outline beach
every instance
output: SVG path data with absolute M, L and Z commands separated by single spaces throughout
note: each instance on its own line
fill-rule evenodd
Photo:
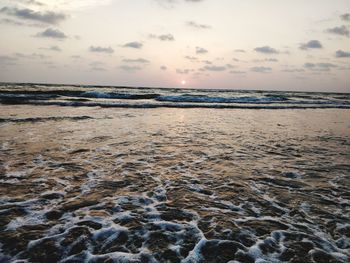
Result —
M 53 105 L 0 104 L 0 263 L 23 259 L 32 262 L 274 262 L 349 262 L 350 258 L 350 150 L 350 111 L 346 109 L 252 109 L 186 108 L 158 107 L 154 108 L 80 107 Z

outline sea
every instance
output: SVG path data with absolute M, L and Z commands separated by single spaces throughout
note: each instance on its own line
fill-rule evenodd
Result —
M 317 108 L 350 108 L 350 93 L 333 93 L 278 91 L 257 91 L 212 89 L 202 90 L 204 89 L 168 88 L 160 88 L 116 87 L 92 86 L 52 85 L 42 84 L 0 84 L 0 103 L 17 104 L 52 105 L 69 106 L 111 107 L 130 108 L 155 108 L 160 107 L 183 108 L 227 108 L 266 109 L 294 109 Z
M 293 92 L 109 87 L 31 84 L 1 84 L 0 89 L 0 263 L 43 262 L 48 263 L 281 263 L 350 263 L 350 94 Z

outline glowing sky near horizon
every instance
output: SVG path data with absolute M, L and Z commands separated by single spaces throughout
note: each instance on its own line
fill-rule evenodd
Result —
M 209 88 L 327 91 L 350 92 L 350 0 L 296 0 L 292 1 L 270 0 L 88 0 L 0 0 L 0 30 L 2 37 L 0 44 L 0 81 L 11 82 L 27 82 L 81 84 L 141 86 Z

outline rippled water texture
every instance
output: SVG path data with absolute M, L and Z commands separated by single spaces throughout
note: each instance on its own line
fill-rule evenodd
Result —
M 350 262 L 350 111 L 340 109 L 290 110 L 174 109 L 167 108 L 147 109 L 133 109 L 14 105 L 9 106 L 1 105 L 0 113 L 0 262 L 10 262 L 15 259 L 25 259 L 31 262 L 218 262 L 300 262 Z
M 0 103 L 4 104 L 13 105 L 23 104 L 30 105 L 53 105 L 77 107 L 84 107 L 123 108 L 157 108 L 161 107 L 176 108 L 210 108 L 233 109 L 288 109 L 327 108 L 350 109 L 350 93 L 334 93 L 278 91 L 221 90 L 187 89 L 153 88 L 86 86 L 52 85 L 28 84 L 12 84 L 0 83 Z

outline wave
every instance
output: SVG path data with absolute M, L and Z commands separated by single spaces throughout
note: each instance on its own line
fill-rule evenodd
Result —
M 121 93 L 107 92 L 91 91 L 87 92 L 83 91 L 76 91 L 68 90 L 70 91 L 62 90 L 51 90 L 47 91 L 0 91 L 0 98 L 20 98 L 37 99 L 44 98 L 42 99 L 48 98 L 69 97 L 95 98 L 114 99 L 128 99 L 133 100 L 148 99 L 152 99 L 156 98 L 160 96 L 159 94 L 135 94 Z
M 161 95 L 157 94 L 130 94 L 116 93 L 100 92 L 94 91 L 90 91 L 92 92 L 85 92 L 79 95 L 76 95 L 76 96 L 88 98 L 96 98 L 115 99 L 128 99 L 132 100 L 147 99 L 152 99 L 157 98 Z
M 289 100 L 286 98 L 277 96 L 271 97 L 255 97 L 251 96 L 241 97 L 216 97 L 198 96 L 186 95 L 183 95 L 179 96 L 160 96 L 156 98 L 157 101 L 180 102 L 206 103 L 270 103 L 283 102 Z
M 71 117 L 67 116 L 68 117 L 45 117 L 27 118 L 0 118 L 0 123 L 9 123 L 7 122 L 16 123 L 25 123 L 29 122 L 33 123 L 37 122 L 54 121 L 60 121 L 64 120 L 77 121 L 91 119 L 93 118 L 89 116 L 75 116 Z
M 143 108 L 171 107 L 174 108 L 223 108 L 278 109 L 330 108 L 350 108 L 350 94 L 340 93 L 320 93 L 268 91 L 216 90 L 200 90 L 148 88 L 106 87 L 78 86 L 63 86 L 43 85 L 39 86 L 31 85 L 14 85 L 0 86 L 0 103 L 5 104 L 59 105 L 64 106 L 72 106 L 77 107 L 81 106 L 96 107 Z
M 4 104 L 13 105 L 19 104 L 36 105 L 54 105 L 59 106 L 82 107 L 90 107 L 113 108 L 201 108 L 224 109 L 350 109 L 350 104 L 256 104 L 252 103 L 250 104 L 246 103 L 240 104 L 228 104 L 220 103 L 216 104 L 212 103 L 132 103 L 110 102 L 112 103 L 104 102 L 100 102 L 68 101 L 54 101 L 32 100 L 23 100 L 16 98 L 9 99 L 3 100 L 5 99 L 0 98 L 0 103 Z

